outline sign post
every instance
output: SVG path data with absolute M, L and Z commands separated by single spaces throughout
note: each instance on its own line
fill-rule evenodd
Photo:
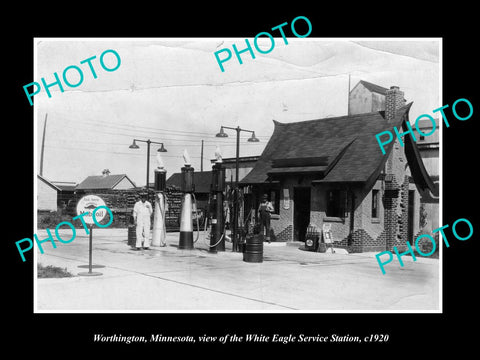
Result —
M 92 269 L 93 268 L 92 261 L 92 244 L 93 224 L 96 223 L 98 224 L 105 216 L 107 212 L 104 208 L 97 211 L 95 211 L 97 207 L 101 206 L 106 207 L 105 202 L 99 197 L 95 195 L 86 195 L 80 199 L 77 205 L 77 215 L 88 213 L 82 217 L 85 223 L 89 225 L 89 259 L 88 272 L 81 272 L 77 275 L 84 276 L 97 276 L 103 274 L 100 272 L 93 272 Z

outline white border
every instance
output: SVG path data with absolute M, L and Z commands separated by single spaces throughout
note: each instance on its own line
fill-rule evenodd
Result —
M 180 314 L 187 313 L 213 313 L 217 314 L 226 313 L 248 313 L 303 314 L 307 313 L 318 314 L 342 313 L 353 314 L 373 314 L 382 313 L 386 314 L 407 313 L 443 313 L 443 247 L 439 240 L 439 310 L 433 310 L 287 310 L 283 311 L 271 310 L 158 310 L 39 310 L 37 305 L 37 263 L 38 259 L 36 242 L 32 239 L 34 243 L 33 249 L 34 273 L 34 296 L 33 301 L 34 313 L 131 313 L 176 313 Z M 81 37 L 61 38 L 50 38 L 33 38 L 34 56 L 34 79 L 38 79 L 37 66 L 38 58 L 37 47 L 39 41 L 150 41 L 209 41 L 215 40 L 232 41 L 242 39 L 241 37 L 227 38 L 116 38 L 85 38 Z M 404 38 L 372 37 L 368 38 L 323 38 L 307 37 L 311 39 L 325 41 L 439 41 L 439 107 L 443 102 L 443 37 L 419 38 L 414 37 Z M 38 118 L 37 109 L 34 102 L 34 165 L 33 169 L 34 197 L 34 225 L 33 234 L 37 230 L 37 216 L 37 160 Z M 440 126 L 439 143 L 439 211 L 439 225 L 443 226 L 443 154 L 443 126 Z M 303 41 L 308 38 L 295 38 L 287 37 L 289 42 Z M 434 109 L 425 109 L 429 111 Z

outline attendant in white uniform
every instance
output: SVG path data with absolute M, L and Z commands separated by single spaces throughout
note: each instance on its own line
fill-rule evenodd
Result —
M 153 212 L 151 203 L 146 200 L 147 197 L 146 194 L 141 194 L 140 200 L 135 203 L 133 211 L 134 222 L 136 226 L 136 250 L 140 250 L 143 244 L 144 249 L 149 249 L 150 245 L 150 232 L 151 216 Z

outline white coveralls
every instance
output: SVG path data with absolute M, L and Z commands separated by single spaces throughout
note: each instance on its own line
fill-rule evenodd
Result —
M 136 248 L 142 247 L 142 242 L 144 243 L 144 247 L 150 247 L 150 231 L 151 215 L 153 211 L 150 202 L 146 201 L 143 203 L 142 201 L 138 201 L 134 206 L 133 213 L 134 220 L 136 220 Z

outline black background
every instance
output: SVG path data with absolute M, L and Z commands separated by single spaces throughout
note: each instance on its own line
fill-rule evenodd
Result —
M 477 53 L 474 29 L 473 6 L 459 4 L 419 9 L 419 3 L 393 2 L 350 4 L 343 2 L 334 7 L 326 7 L 324 3 L 295 8 L 289 2 L 251 5 L 244 2 L 191 5 L 185 2 L 177 10 L 159 3 L 122 3 L 107 4 L 102 9 L 95 3 L 55 6 L 35 5 L 9 12 L 2 23 L 5 46 L 3 53 L 3 74 L 7 81 L 2 90 L 4 115 L 3 190 L 7 197 L 3 209 L 3 278 L 6 282 L 2 292 L 4 303 L 4 343 L 13 350 L 47 354 L 52 358 L 79 355 L 99 357 L 119 353 L 127 355 L 143 351 L 167 357 L 166 350 L 174 350 L 173 356 L 190 352 L 193 356 L 238 355 L 260 356 L 262 350 L 284 351 L 290 348 L 305 356 L 321 356 L 326 351 L 342 356 L 343 348 L 384 357 L 399 354 L 432 354 L 443 349 L 456 349 L 460 344 L 463 354 L 475 345 L 476 288 L 478 283 L 475 270 L 480 230 L 477 212 L 473 210 L 478 201 L 477 154 L 476 150 L 479 106 L 478 97 Z M 467 218 L 474 225 L 474 236 L 463 242 L 454 239 L 449 230 L 450 248 L 443 248 L 443 314 L 368 314 L 45 314 L 33 314 L 33 256 L 27 254 L 27 261 L 22 264 L 14 242 L 33 235 L 33 114 L 22 88 L 33 80 L 33 37 L 232 37 L 249 38 L 300 15 L 308 17 L 312 24 L 312 37 L 443 37 L 443 104 L 451 104 L 446 111 L 451 126 L 443 131 L 443 224 L 451 224 L 459 218 Z M 363 337 L 372 334 L 390 334 L 389 343 L 335 344 L 217 344 L 149 344 L 93 343 L 95 333 L 133 335 L 203 335 L 220 336 L 228 333 L 299 334 L 349 334 Z M 473 104 L 474 116 L 466 121 L 455 120 L 450 107 L 457 98 L 467 98 Z

